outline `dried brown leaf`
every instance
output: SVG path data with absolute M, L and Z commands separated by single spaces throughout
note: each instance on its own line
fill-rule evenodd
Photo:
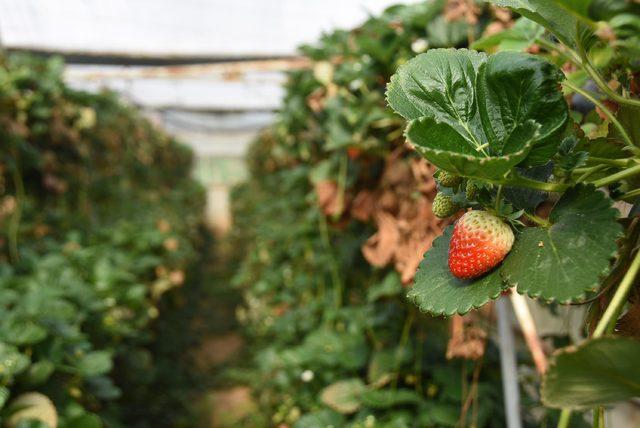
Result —
M 357 194 L 352 203 L 350 212 L 352 217 L 356 219 L 364 222 L 368 221 L 373 215 L 375 208 L 376 203 L 374 194 L 370 191 L 364 190 Z
M 380 211 L 376 216 L 376 221 L 378 228 L 378 232 L 369 238 L 362 247 L 362 252 L 366 260 L 373 265 L 379 267 L 384 266 L 390 263 L 397 248 L 400 236 L 395 219 L 392 215 Z
M 446 355 L 448 359 L 461 358 L 471 360 L 478 360 L 484 355 L 486 347 L 487 334 L 485 330 L 477 325 L 475 314 L 473 313 L 464 316 L 454 315 L 451 322 L 451 336 L 448 343 Z
M 315 189 L 319 205 L 323 213 L 328 216 L 338 216 L 342 214 L 344 206 L 344 201 L 340 194 L 338 186 L 336 182 L 324 180 L 326 181 L 320 181 L 315 184 Z

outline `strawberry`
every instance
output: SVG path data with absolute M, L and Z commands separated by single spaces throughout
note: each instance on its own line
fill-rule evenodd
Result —
M 437 178 L 441 186 L 445 187 L 454 188 L 458 186 L 462 181 L 462 177 L 453 174 L 443 170 L 439 170 Z
M 467 212 L 456 222 L 449 247 L 449 268 L 453 275 L 461 279 L 468 279 L 480 276 L 487 272 L 499 264 L 510 251 L 514 241 L 514 235 L 510 227 L 499 218 L 489 212 L 476 210 Z
M 466 184 L 466 186 L 465 191 L 467 200 L 472 201 L 472 200 L 476 200 L 479 194 L 479 190 L 478 186 L 474 181 L 470 180 L 468 180 Z
M 456 203 L 452 200 L 451 196 L 449 196 L 439 192 L 436 195 L 432 203 L 432 211 L 436 217 L 441 218 L 446 218 L 451 216 L 457 212 L 461 207 Z

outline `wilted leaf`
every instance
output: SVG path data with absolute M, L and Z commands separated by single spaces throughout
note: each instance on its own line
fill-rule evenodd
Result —
M 376 223 L 378 227 L 378 232 L 369 238 L 362 246 L 362 252 L 366 260 L 372 265 L 381 267 L 387 265 L 392 259 L 393 255 L 396 250 L 400 237 L 396 222 L 393 216 L 384 212 L 379 212 L 376 216 Z
M 337 216 L 341 215 L 344 209 L 344 197 L 340 192 L 338 186 L 334 181 L 319 181 L 315 185 L 315 189 L 319 205 L 323 213 L 328 216 Z
M 7 424 L 9 428 L 14 428 L 23 421 L 33 420 L 37 420 L 43 423 L 50 428 L 57 428 L 58 418 L 57 412 L 55 407 L 51 400 L 46 396 L 40 393 L 32 392 L 21 395 L 11 402 L 11 407 L 16 409 L 8 419 Z
M 464 316 L 458 315 L 454 315 L 451 320 L 451 336 L 447 345 L 447 351 L 446 355 L 448 359 L 456 358 L 460 358 L 472 360 L 477 360 L 483 357 L 485 352 L 487 336 L 487 332 L 478 326 L 474 325 L 470 317 L 474 313 Z
M 328 386 L 321 391 L 320 399 L 324 404 L 341 413 L 346 414 L 354 413 L 360 408 L 361 404 L 362 394 L 366 388 L 363 382 L 358 378 L 354 378 L 337 382 Z

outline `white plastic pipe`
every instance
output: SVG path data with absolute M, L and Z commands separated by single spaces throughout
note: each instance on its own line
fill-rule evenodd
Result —
M 501 298 L 496 301 L 496 306 L 498 326 L 501 366 L 505 410 L 507 421 L 507 428 L 521 428 L 522 424 L 520 414 L 520 400 L 517 371 L 516 354 L 513 332 L 511 327 L 512 314 L 508 299 Z

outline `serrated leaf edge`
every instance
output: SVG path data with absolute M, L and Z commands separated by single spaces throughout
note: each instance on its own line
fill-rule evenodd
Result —
M 585 288 L 581 294 L 572 299 L 562 300 L 547 296 L 542 296 L 542 293 L 531 293 L 526 290 L 522 291 L 519 288 L 519 283 L 511 281 L 511 274 L 506 274 L 502 267 L 503 265 L 500 266 L 500 275 L 509 287 L 513 287 L 519 294 L 527 296 L 534 299 L 541 300 L 547 303 L 554 303 L 567 304 L 584 300 L 587 292 L 593 292 L 597 290 L 601 282 L 612 270 L 612 266 L 611 263 L 597 274 L 597 279 L 594 284 L 592 284 Z M 613 206 L 611 199 L 607 211 L 613 212 L 615 213 L 614 218 L 619 218 L 620 214 L 619 210 Z M 619 226 L 618 232 L 614 239 L 616 240 L 624 236 L 623 230 Z M 609 259 L 614 258 L 618 253 L 618 247 L 608 255 Z M 606 199 L 606 195 L 600 191 L 602 199 Z M 594 191 L 598 191 L 593 185 L 586 186 L 587 187 L 591 187 Z M 506 262 L 505 258 L 502 263 Z
M 463 310 L 445 311 L 444 308 L 439 309 L 429 308 L 422 306 L 416 301 L 417 297 L 413 287 L 407 292 L 407 299 L 413 303 L 422 313 L 426 313 L 437 316 L 443 316 L 447 317 L 455 315 L 455 314 L 464 315 L 472 310 L 477 309 L 496 299 L 501 296 L 502 293 L 510 287 L 503 280 L 502 283 L 502 287 L 498 293 L 494 296 L 491 294 L 485 302 L 477 305 L 473 305 Z M 434 240 L 431 248 L 423 254 L 423 259 L 427 252 L 432 250 L 444 236 L 444 233 Z M 481 277 L 482 278 L 495 272 L 499 267 L 497 267 Z M 417 273 L 422 269 L 422 262 L 418 268 Z

